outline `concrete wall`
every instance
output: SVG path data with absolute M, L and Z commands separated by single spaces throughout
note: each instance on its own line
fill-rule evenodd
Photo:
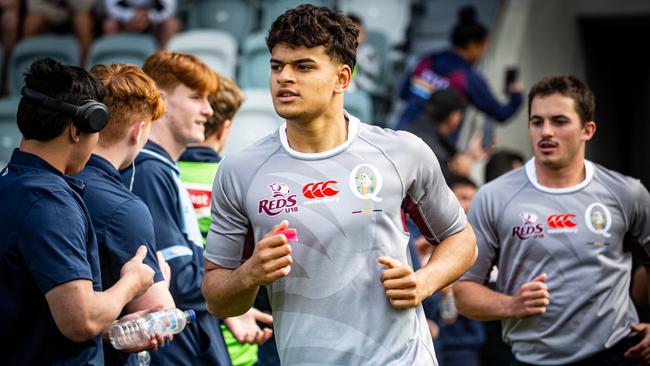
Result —
M 508 65 L 517 64 L 520 68 L 520 76 L 527 89 L 535 82 L 545 76 L 550 74 L 567 73 L 573 74 L 580 78 L 585 79 L 585 64 L 578 24 L 578 16 L 606 16 L 650 14 L 650 1 L 640 0 L 505 0 L 497 27 L 492 32 L 491 46 L 483 66 L 484 75 L 496 91 L 502 88 L 505 70 Z M 520 152 L 528 157 L 532 154 L 527 132 L 527 100 L 520 112 L 507 126 L 497 128 L 496 136 L 498 148 L 509 148 Z

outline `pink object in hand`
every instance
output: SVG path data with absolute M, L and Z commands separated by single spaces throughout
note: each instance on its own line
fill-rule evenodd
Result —
M 277 232 L 277 234 L 281 234 L 285 235 L 288 241 L 298 241 L 298 239 L 297 230 L 293 228 L 288 228 Z

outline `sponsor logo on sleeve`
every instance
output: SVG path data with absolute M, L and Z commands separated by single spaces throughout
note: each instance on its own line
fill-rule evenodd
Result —
M 298 211 L 297 202 L 297 195 L 291 193 L 289 187 L 283 183 L 273 183 L 268 186 L 272 193 L 272 198 L 258 201 L 258 215 L 263 213 L 269 216 L 275 216 L 283 212 L 289 213 Z
M 605 240 L 611 237 L 610 230 L 612 223 L 612 217 L 610 211 L 604 204 L 598 202 L 590 204 L 586 209 L 584 215 L 585 217 L 585 223 L 588 229 L 593 233 L 597 235 L 597 240 L 593 242 L 588 243 L 588 245 L 599 246 L 605 246 L 610 244 Z
M 548 234 L 567 233 L 577 233 L 578 229 L 577 225 L 575 221 L 576 215 L 571 213 L 561 213 L 559 214 L 555 214 L 548 216 L 547 221 L 548 226 L 551 227 L 547 231 Z
M 518 238 L 522 240 L 526 240 L 532 238 L 544 238 L 544 229 L 542 224 L 537 223 L 538 218 L 536 214 L 529 212 L 524 212 L 519 215 L 522 220 L 522 225 L 512 227 L 512 236 Z
M 340 193 L 337 187 L 338 182 L 334 180 L 327 180 L 329 181 L 312 182 L 305 185 L 302 189 L 302 195 L 309 200 L 303 202 L 304 205 L 310 205 L 322 203 L 335 202 L 339 202 L 339 197 L 336 196 Z

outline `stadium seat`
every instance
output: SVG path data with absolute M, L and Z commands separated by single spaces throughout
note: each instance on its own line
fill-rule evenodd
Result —
M 266 89 L 244 89 L 245 99 L 241 108 L 235 116 L 231 130 L 230 136 L 222 153 L 224 156 L 238 152 L 276 130 L 285 121 L 277 115 L 273 106 L 270 92 Z
M 336 0 L 267 0 L 261 2 L 262 8 L 262 12 L 261 31 L 267 31 L 275 19 L 287 10 L 298 6 L 299 5 L 307 3 L 317 6 L 324 6 L 332 9 L 336 8 Z
M 378 57 L 379 67 L 381 71 L 379 77 L 376 81 L 376 85 L 374 89 L 366 89 L 371 95 L 385 95 L 390 93 L 390 89 L 393 82 L 392 67 L 389 54 L 390 50 L 390 46 L 386 37 L 382 32 L 370 30 L 367 32 L 366 43 L 372 46 L 372 48 L 376 54 L 374 57 Z M 358 52 L 357 63 L 363 62 Z
M 50 57 L 65 64 L 74 65 L 79 65 L 80 59 L 80 47 L 77 39 L 73 36 L 56 35 L 49 34 L 30 37 L 19 42 L 14 49 L 9 66 L 9 92 L 14 95 L 19 93 L 24 81 L 23 76 L 24 72 L 28 69 L 32 62 L 39 58 Z
M 246 38 L 242 46 L 242 55 L 240 61 L 240 66 L 238 78 L 238 83 L 241 88 L 268 88 L 268 82 L 270 71 L 270 54 L 266 45 L 265 37 L 267 32 L 259 32 L 253 34 Z
M 250 0 L 197 0 L 192 6 L 189 11 L 187 29 L 213 29 L 225 31 L 231 33 L 237 40 L 239 44 L 249 35 L 255 26 L 256 13 L 256 9 Z
M 169 41 L 168 48 L 173 51 L 192 54 L 198 57 L 220 74 L 230 78 L 234 78 L 237 61 L 237 41 L 231 34 L 218 30 L 199 29 L 182 32 L 177 34 Z
M 371 98 L 369 94 L 360 90 L 355 91 L 346 91 L 344 95 L 344 109 L 350 114 L 360 119 L 360 121 L 366 123 L 370 124 L 374 124 L 372 120 L 373 117 L 372 102 Z
M 404 43 L 406 36 L 406 31 L 410 21 L 411 14 L 410 10 L 411 4 L 411 0 L 398 1 L 392 0 L 339 0 L 339 8 L 346 14 L 355 14 L 361 18 L 366 30 L 376 30 L 385 34 L 391 47 Z
M 20 98 L 18 97 L 6 97 L 4 98 L 0 98 L 0 169 L 4 168 L 9 161 L 14 148 L 18 147 L 22 136 L 16 124 L 16 119 L 17 109 Z
M 157 50 L 157 43 L 153 35 L 147 34 L 123 33 L 116 34 L 100 38 L 94 41 L 90 49 L 87 67 L 88 69 L 97 64 L 104 64 L 121 63 L 142 66 L 145 60 L 149 55 Z

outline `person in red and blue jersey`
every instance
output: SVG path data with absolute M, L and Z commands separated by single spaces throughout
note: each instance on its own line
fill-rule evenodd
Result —
M 507 86 L 509 101 L 504 104 L 497 99 L 485 80 L 474 68 L 474 64 L 479 61 L 486 51 L 488 43 L 488 29 L 476 20 L 476 10 L 471 6 L 466 6 L 459 11 L 459 22 L 453 29 L 451 37 L 452 49 L 439 52 L 435 52 L 423 58 L 418 64 L 403 85 L 399 96 L 406 101 L 406 108 L 399 118 L 397 129 L 404 129 L 413 123 L 422 113 L 427 102 L 435 91 L 450 88 L 455 90 L 462 98 L 492 119 L 503 122 L 511 118 L 520 108 L 522 101 L 523 84 L 518 80 Z

